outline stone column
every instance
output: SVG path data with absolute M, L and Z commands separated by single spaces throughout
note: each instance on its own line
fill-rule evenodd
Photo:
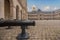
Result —
M 27 20 L 28 18 L 27 11 L 23 9 L 22 12 L 22 18 L 23 20 Z
M 11 5 L 10 8 L 10 13 L 11 19 L 16 19 L 16 7 L 13 5 Z
M 22 8 L 23 14 L 22 12 L 23 16 L 22 14 L 23 17 L 23 20 L 27 20 L 28 19 L 27 8 L 27 0 L 19 0 L 22 6 Z
M 36 14 L 38 15 L 38 20 L 40 20 L 40 14 Z
M 14 5 L 10 4 L 10 19 L 13 19 L 13 6 Z
M 18 17 L 19 15 L 19 20 L 21 20 L 21 10 L 19 10 L 19 14 Z
M 0 18 L 4 18 L 4 0 L 0 0 Z

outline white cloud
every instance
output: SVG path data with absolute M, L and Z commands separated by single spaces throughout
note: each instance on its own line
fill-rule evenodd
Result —
M 32 11 L 31 8 L 27 7 L 27 10 L 28 12 Z
M 29 10 L 29 7 L 26 9 Z
M 50 6 L 45 6 L 44 9 L 45 11 L 50 10 Z
M 49 6 L 45 6 L 43 9 L 43 11 L 50 11 L 57 10 L 59 8 L 57 7 Z
M 55 7 L 54 6 L 54 10 L 57 10 L 59 8 Z

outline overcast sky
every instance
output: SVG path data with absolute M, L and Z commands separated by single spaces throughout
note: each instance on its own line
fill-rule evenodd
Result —
M 33 5 L 35 5 L 35 6 L 43 11 L 51 11 L 55 10 L 60 9 L 60 0 L 27 0 L 27 7 L 28 11 L 31 11 Z

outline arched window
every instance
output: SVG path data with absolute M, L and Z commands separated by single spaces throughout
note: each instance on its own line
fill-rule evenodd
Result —
M 5 16 L 4 14 L 5 18 L 5 19 L 9 19 L 10 17 L 10 1 L 8 0 L 4 0 L 4 10 Z

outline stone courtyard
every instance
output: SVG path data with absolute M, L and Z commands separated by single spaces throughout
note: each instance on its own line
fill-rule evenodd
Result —
M 27 31 L 29 34 L 30 38 L 27 40 L 60 40 L 60 20 L 39 20 L 35 21 L 36 23 L 36 25 L 34 26 L 29 26 L 27 30 Z M 4 28 L 0 28 L 0 40 L 18 40 L 15 38 L 19 35 L 17 34 L 20 34 L 21 30 L 20 27 L 12 27 L 12 29 L 6 29 L 6 27 Z

